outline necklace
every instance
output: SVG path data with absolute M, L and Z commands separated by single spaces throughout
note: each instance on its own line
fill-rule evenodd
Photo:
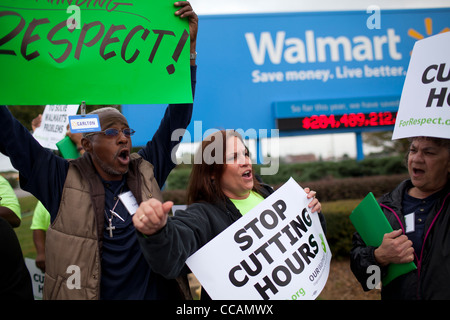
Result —
M 105 209 L 105 214 L 109 222 L 109 226 L 105 229 L 110 232 L 109 233 L 110 238 L 113 238 L 113 230 L 117 229 L 116 228 L 116 227 L 112 225 L 113 220 L 113 216 L 114 216 L 118 218 L 124 222 L 125 221 L 118 213 L 114 211 L 120 199 L 119 196 L 118 198 L 112 209 L 110 210 L 111 216 L 109 217 L 106 212 L 106 210 Z
M 109 226 L 107 227 L 106 228 L 107 231 L 109 231 L 109 235 L 111 239 L 113 236 L 113 229 L 114 231 L 116 227 L 112 225 L 112 217 L 107 219 L 109 220 Z

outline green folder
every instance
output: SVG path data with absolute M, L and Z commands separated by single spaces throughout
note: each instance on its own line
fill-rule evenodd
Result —
M 66 136 L 61 140 L 56 143 L 56 144 L 63 158 L 68 159 L 75 159 L 79 157 L 80 155 L 78 151 L 76 146 L 69 137 L 70 136 Z
M 393 230 L 371 191 L 352 212 L 350 216 L 350 220 L 360 235 L 367 246 L 379 247 L 381 244 L 385 233 L 393 232 Z M 416 269 L 414 262 L 402 264 L 390 264 L 386 275 L 382 280 L 383 285 L 387 285 L 395 278 Z

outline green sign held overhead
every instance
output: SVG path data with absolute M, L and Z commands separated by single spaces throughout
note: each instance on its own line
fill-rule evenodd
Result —
M 190 82 L 188 21 L 175 16 L 174 0 L 125 0 L 121 1 L 105 0 L 0 0 L 0 67 L 2 75 L 0 79 L 0 104 L 21 105 L 78 104 L 85 100 L 87 104 L 135 104 L 184 103 L 193 102 Z

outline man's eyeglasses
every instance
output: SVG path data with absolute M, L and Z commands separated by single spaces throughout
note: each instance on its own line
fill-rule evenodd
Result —
M 102 133 L 106 136 L 109 137 L 116 137 L 121 131 L 127 138 L 132 136 L 135 132 L 135 130 L 128 128 L 123 129 L 121 130 L 113 128 L 110 128 L 103 131 L 94 132 L 85 134 L 84 137 Z

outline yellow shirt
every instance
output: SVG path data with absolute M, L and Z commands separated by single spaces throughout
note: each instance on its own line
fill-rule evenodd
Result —
M 265 199 L 259 194 L 253 191 L 251 191 L 249 195 L 246 199 L 239 200 L 237 199 L 230 199 L 237 208 L 241 213 L 243 215 L 250 211 L 252 209 L 257 205 Z
M 16 214 L 19 219 L 21 219 L 21 211 L 20 204 L 16 195 L 13 189 L 9 183 L 4 177 L 0 175 L 0 206 L 3 206 L 8 208 Z
M 35 208 L 32 220 L 32 223 L 30 227 L 31 230 L 42 230 L 47 231 L 48 228 L 50 224 L 50 214 L 42 204 L 39 200 Z

